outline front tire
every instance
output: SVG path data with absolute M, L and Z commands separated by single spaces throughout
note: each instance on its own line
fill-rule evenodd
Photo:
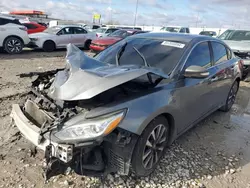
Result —
M 43 45 L 43 50 L 46 52 L 53 52 L 56 48 L 56 46 L 54 42 L 49 40 L 50 41 L 45 41 Z
M 227 97 L 226 104 L 220 108 L 220 110 L 226 112 L 230 111 L 230 110 L 233 105 L 235 101 L 236 97 L 239 87 L 239 82 L 237 81 L 235 81 L 232 86 L 229 92 Z
M 85 43 L 84 48 L 85 50 L 89 50 L 90 48 L 91 40 L 87 40 Z
M 163 155 L 168 142 L 169 134 L 169 126 L 168 122 L 166 118 L 162 116 L 160 116 L 156 118 L 151 122 L 149 124 L 143 132 L 141 136 L 139 138 L 135 147 L 132 158 L 132 168 L 136 176 L 147 176 L 151 174 L 155 169 L 160 160 Z
M 4 42 L 4 49 L 7 53 L 12 54 L 17 54 L 22 52 L 24 45 L 23 41 L 20 39 L 16 37 L 8 37 Z

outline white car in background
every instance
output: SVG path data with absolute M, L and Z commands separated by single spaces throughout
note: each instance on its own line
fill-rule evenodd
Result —
M 113 33 L 113 32 L 118 30 L 118 28 L 104 28 L 102 27 L 95 30 L 95 31 L 97 35 L 97 37 L 104 37 L 112 33 Z
M 79 47 L 83 47 L 88 50 L 92 40 L 96 38 L 96 34 L 87 30 L 80 26 L 74 25 L 60 25 L 58 26 L 51 27 L 42 32 L 29 35 L 30 39 L 31 43 L 30 41 L 29 47 L 34 48 L 43 49 L 44 51 L 51 52 L 55 50 L 56 49 L 62 48 L 66 48 L 67 44 L 71 43 Z
M 3 48 L 6 52 L 10 54 L 14 54 L 22 52 L 24 46 L 28 44 L 30 40 L 27 33 L 27 28 L 20 23 L 19 20 L 14 18 L 2 15 L 0 15 L 0 48 Z

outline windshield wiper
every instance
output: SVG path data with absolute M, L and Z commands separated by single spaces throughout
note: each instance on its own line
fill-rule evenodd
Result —
M 133 46 L 133 48 L 138 54 L 142 59 L 144 63 L 144 64 L 146 67 L 150 67 L 150 66 L 147 62 L 144 56 L 137 48 Z M 148 79 L 151 84 L 155 85 L 156 83 L 153 82 L 152 77 L 150 73 L 147 74 Z
M 119 62 L 120 58 L 122 55 L 127 45 L 127 42 L 125 42 L 125 43 L 120 49 L 117 53 L 116 56 L 116 65 L 119 66 Z
M 142 59 L 144 63 L 144 64 L 146 67 L 150 67 L 150 66 L 147 62 L 145 58 L 141 52 L 135 47 L 133 45 L 133 48 L 138 54 Z

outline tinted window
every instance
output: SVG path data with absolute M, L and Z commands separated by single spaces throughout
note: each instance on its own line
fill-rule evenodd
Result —
M 185 28 L 181 28 L 180 31 L 180 33 L 186 33 L 186 32 Z
M 186 62 L 185 67 L 186 68 L 192 65 L 195 65 L 205 67 L 207 68 L 211 66 L 211 60 L 209 47 L 207 42 L 203 42 L 199 44 L 193 49 Z
M 214 59 L 215 64 L 218 64 L 224 61 L 228 60 L 227 50 L 226 50 L 225 46 L 217 42 L 212 42 L 212 47 L 213 51 Z
M 158 39 L 135 38 L 129 38 L 126 40 L 127 44 L 122 55 L 120 59 L 120 65 L 132 64 L 137 65 L 144 65 L 142 58 L 138 54 L 132 47 L 136 47 L 140 53 L 144 56 L 147 62 L 150 66 L 162 69 L 165 73 L 169 74 L 173 69 L 179 61 L 180 58 L 185 48 L 185 47 L 182 48 L 170 46 L 166 44 L 168 42 Z M 121 48 L 126 42 L 123 40 L 108 48 L 98 54 L 95 58 L 102 62 L 110 64 L 117 64 L 115 59 L 116 55 Z M 181 43 L 184 44 L 186 43 Z
M 73 28 L 67 27 L 65 28 L 64 28 L 57 33 L 60 35 L 62 35 L 73 34 L 74 30 L 73 32 Z
M 36 29 L 37 27 L 37 26 L 32 24 L 24 23 L 23 25 L 27 27 L 27 29 Z
M 85 34 L 88 32 L 82 28 L 76 27 L 74 29 L 74 34 Z
M 189 28 L 186 28 L 186 32 L 189 33 L 190 33 L 190 32 Z
M 93 24 L 93 29 L 97 29 L 101 27 L 100 26 L 94 25 Z
M 110 36 L 113 37 L 119 37 L 124 38 L 133 34 L 133 32 L 131 32 L 124 30 L 118 30 L 112 33 L 108 35 Z
M 20 20 L 15 19 L 13 20 L 2 18 L 0 18 L 0 25 L 4 25 L 10 23 L 21 25 L 22 24 L 18 21 Z

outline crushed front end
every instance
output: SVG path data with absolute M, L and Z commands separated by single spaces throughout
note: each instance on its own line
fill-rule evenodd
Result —
M 50 98 L 46 93 L 54 79 L 54 73 L 48 72 L 47 75 L 38 76 L 31 86 L 33 86 L 24 105 L 13 104 L 11 116 L 14 120 L 21 133 L 37 147 L 45 151 L 45 164 L 44 168 L 46 180 L 60 171 L 61 174 L 69 167 L 79 174 L 83 175 L 100 176 L 104 176 L 109 173 L 114 172 L 123 175 L 129 174 L 130 161 L 135 143 L 137 139 L 136 135 L 117 127 L 117 125 L 122 120 L 126 113 L 126 109 L 113 113 L 91 119 L 84 118 L 90 109 L 98 105 L 90 101 L 77 101 L 56 101 Z M 101 126 L 90 125 L 94 122 Z M 77 125 L 84 121 L 86 125 Z M 101 130 L 104 126 L 110 129 Z

